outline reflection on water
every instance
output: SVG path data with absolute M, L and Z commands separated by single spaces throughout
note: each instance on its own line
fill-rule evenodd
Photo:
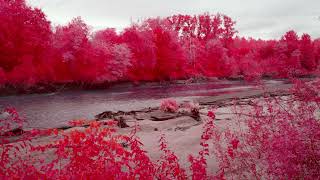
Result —
M 191 100 L 197 96 L 218 96 L 222 94 L 248 90 L 255 87 L 240 81 L 218 81 L 216 82 L 186 84 L 173 84 L 164 86 L 156 85 L 129 87 L 116 87 L 105 90 L 83 91 L 78 91 L 44 94 L 24 95 L 16 96 L 0 97 L 0 108 L 6 107 L 8 106 L 15 107 L 18 111 L 28 122 L 27 127 L 32 128 L 37 128 L 58 127 L 66 124 L 69 120 L 81 118 L 91 119 L 98 113 L 108 110 L 118 111 L 119 110 L 129 110 L 140 109 L 146 107 L 157 106 L 163 98 L 173 97 L 178 100 Z M 282 81 L 265 81 L 264 84 L 272 84 L 283 83 Z

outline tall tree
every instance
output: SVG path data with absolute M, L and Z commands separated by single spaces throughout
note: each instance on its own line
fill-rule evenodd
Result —
M 47 63 L 47 55 L 50 48 L 51 38 L 52 32 L 50 28 L 50 23 L 46 18 L 45 14 L 39 9 L 27 6 L 24 0 L 0 0 L 0 66 L 6 73 L 10 73 L 10 78 L 19 78 L 11 80 L 18 82 L 23 81 L 28 82 L 28 77 L 35 76 L 32 78 L 38 79 L 36 69 Z M 14 70 L 19 66 L 24 66 L 29 69 L 25 70 L 27 74 L 23 74 L 17 70 Z

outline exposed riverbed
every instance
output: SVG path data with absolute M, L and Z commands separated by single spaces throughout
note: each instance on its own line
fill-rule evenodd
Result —
M 66 125 L 68 121 L 76 119 L 92 119 L 95 115 L 105 111 L 120 111 L 137 110 L 142 108 L 158 106 L 162 99 L 167 98 L 173 98 L 179 101 L 196 101 L 200 98 L 204 99 L 205 97 L 226 98 L 232 96 L 237 97 L 239 93 L 243 95 L 254 92 L 258 89 L 252 84 L 241 81 L 224 81 L 221 80 L 209 82 L 184 84 L 172 84 L 166 85 L 152 84 L 139 86 L 123 87 L 119 86 L 104 90 L 78 91 L 62 92 L 46 94 L 38 94 L 0 97 L 0 108 L 10 106 L 16 108 L 22 117 L 26 119 L 28 123 L 24 126 L 28 128 L 51 128 L 60 127 Z M 288 88 L 286 80 L 266 80 L 261 83 L 272 89 L 273 88 Z

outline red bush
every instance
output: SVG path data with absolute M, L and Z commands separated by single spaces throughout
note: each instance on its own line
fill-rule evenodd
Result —
M 319 80 L 312 84 L 305 84 L 297 83 L 292 96 L 284 97 L 267 97 L 255 103 L 251 110 L 240 110 L 236 112 L 244 115 L 234 122 L 237 128 L 231 128 L 225 131 L 214 129 L 217 136 L 213 136 L 213 142 L 215 149 L 215 153 L 220 165 L 220 171 L 225 172 L 228 177 L 235 178 L 250 178 L 254 177 L 259 178 L 282 179 L 294 179 L 298 178 L 309 179 L 313 179 L 319 177 L 319 171 L 320 167 L 318 163 L 320 159 L 320 126 L 318 113 L 319 109 L 319 97 L 317 93 L 313 93 L 320 89 Z
M 180 166 L 178 158 L 172 151 L 168 149 L 166 140 L 164 135 L 162 135 L 159 141 L 160 147 L 160 149 L 163 153 L 160 159 L 162 159 L 157 161 L 157 168 L 155 176 L 159 179 L 187 179 L 187 176 L 185 170 Z

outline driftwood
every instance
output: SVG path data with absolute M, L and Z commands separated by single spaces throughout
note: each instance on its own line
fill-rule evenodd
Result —
M 115 112 L 111 111 L 105 111 L 95 116 L 95 117 L 97 120 L 108 119 L 112 119 L 118 117 L 116 116 L 130 115 L 134 116 L 138 113 L 148 113 L 158 109 L 159 108 L 154 108 L 148 107 L 150 108 L 146 108 L 141 110 L 134 111 L 130 111 L 126 112 L 122 111 Z
M 122 117 L 118 118 L 120 119 L 116 119 L 117 121 L 117 126 L 121 128 L 126 128 L 131 126 L 127 125 L 125 119 Z
M 15 128 L 2 134 L 0 135 L 6 137 L 11 136 L 9 137 L 15 136 L 19 136 L 25 133 L 25 131 L 21 128 Z

